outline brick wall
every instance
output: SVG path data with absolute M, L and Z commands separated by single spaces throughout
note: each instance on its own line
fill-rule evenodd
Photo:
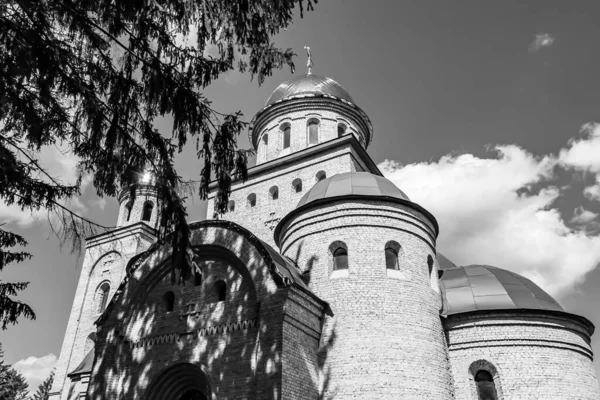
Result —
M 327 177 L 340 173 L 367 169 L 366 165 L 349 143 L 317 154 L 310 155 L 297 162 L 279 165 L 266 169 L 263 173 L 251 174 L 246 183 L 236 182 L 232 184 L 231 201 L 235 202 L 235 210 L 225 214 L 222 218 L 237 223 L 250 230 L 258 237 L 272 246 L 275 246 L 273 239 L 273 231 L 278 222 L 294 208 L 305 193 L 312 188 L 317 181 L 316 176 L 317 172 L 324 171 Z M 214 191 L 209 197 L 207 212 L 207 217 L 211 219 L 214 211 Z M 272 200 L 269 190 L 274 186 L 278 186 L 278 200 Z M 291 184 L 298 178 L 302 181 L 302 190 L 298 193 Z M 248 197 L 251 193 L 256 195 L 256 205 L 252 208 L 248 203 Z
M 365 135 L 359 130 L 357 122 L 340 112 L 335 110 L 320 109 L 315 107 L 295 111 L 291 111 L 273 118 L 270 121 L 263 129 L 259 135 L 257 153 L 257 165 L 273 160 L 304 149 L 314 145 L 308 144 L 308 134 L 307 127 L 309 120 L 313 119 L 319 121 L 318 142 L 320 143 L 332 140 L 338 137 L 338 125 L 343 124 L 346 128 L 346 134 L 352 134 L 364 144 L 364 139 Z M 290 136 L 290 147 L 286 148 L 283 147 L 283 132 L 281 128 L 285 124 L 289 124 L 291 129 Z M 269 137 L 265 145 L 265 135 Z
M 94 322 L 100 315 L 98 308 L 98 301 L 99 287 L 104 283 L 110 284 L 109 299 L 114 295 L 116 289 L 124 277 L 124 269 L 128 260 L 136 254 L 146 249 L 154 240 L 153 231 L 144 224 L 131 225 L 87 240 L 86 248 L 80 277 L 76 291 L 57 366 L 52 392 L 51 399 L 55 400 L 68 398 L 71 383 L 67 375 L 79 365 L 91 347 L 90 342 L 90 335 L 96 331 Z
M 310 209 L 292 218 L 284 225 L 280 244 L 283 254 L 294 259 L 302 270 L 310 270 L 310 288 L 321 298 L 330 303 L 333 315 L 326 323 L 321 341 L 324 364 L 320 383 L 324 397 L 333 396 L 338 399 L 372 398 L 449 399 L 454 398 L 443 329 L 439 317 L 441 301 L 437 283 L 437 266 L 429 276 L 427 256 L 435 254 L 435 235 L 432 223 L 423 215 L 409 207 L 389 202 L 374 199 L 361 201 L 336 201 Z M 384 247 L 389 240 L 397 241 L 402 247 L 399 272 L 386 270 Z M 329 247 L 335 241 L 345 242 L 348 252 L 348 270 L 333 271 L 333 260 Z
M 157 227 L 158 217 L 158 206 L 156 198 L 156 193 L 152 186 L 144 185 L 138 185 L 136 192 L 136 196 L 134 201 L 130 203 L 130 194 L 129 189 L 122 190 L 119 195 L 119 213 L 117 219 L 117 227 L 131 225 L 136 223 L 142 221 L 144 207 L 147 203 L 153 206 L 151 216 L 149 221 L 143 221 L 153 228 Z
M 592 362 L 592 353 L 590 345 L 590 326 L 582 322 L 580 318 L 564 313 L 538 312 L 518 310 L 512 312 L 492 311 L 449 316 L 445 322 L 448 333 L 450 359 L 454 378 L 457 399 L 477 399 L 474 376 L 479 369 L 489 370 L 494 377 L 494 381 L 501 400 L 526 400 L 543 399 L 568 400 L 575 399 L 600 399 L 600 391 Z
M 201 284 L 172 285 L 169 247 L 158 248 L 136 269 L 123 288 L 122 294 L 117 298 L 114 308 L 98 332 L 99 344 L 88 394 L 90 399 L 118 398 L 123 399 L 137 399 L 148 394 L 145 389 L 170 366 L 187 363 L 200 366 L 208 378 L 212 393 L 217 399 L 237 399 L 250 398 L 263 399 L 304 398 L 312 390 L 305 384 L 311 384 L 317 373 L 315 369 L 315 356 L 318 345 L 318 329 L 324 306 L 315 296 L 292 286 L 278 287 L 271 274 L 270 268 L 259 249 L 239 233 L 221 228 L 202 227 L 194 229 L 192 239 L 203 274 Z M 228 287 L 225 301 L 218 301 L 212 290 L 215 282 L 223 279 Z M 167 312 L 163 294 L 171 290 L 176 298 L 173 311 Z M 296 349 L 301 356 L 284 357 L 284 350 Z M 174 385 L 185 386 L 185 379 L 173 378 Z

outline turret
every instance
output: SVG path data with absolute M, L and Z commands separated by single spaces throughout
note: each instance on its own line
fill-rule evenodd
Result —
M 283 218 L 275 230 L 275 240 L 284 255 L 295 260 L 309 281 L 309 288 L 322 299 L 330 303 L 333 316 L 325 322 L 321 340 L 325 362 L 321 378 L 325 398 L 335 395 L 335 399 L 376 398 L 453 399 L 453 389 L 443 328 L 439 316 L 441 301 L 435 257 L 435 242 L 438 232 L 437 222 L 429 212 L 411 201 L 404 193 L 383 177 L 364 172 L 339 173 L 318 183 L 300 200 L 296 209 Z

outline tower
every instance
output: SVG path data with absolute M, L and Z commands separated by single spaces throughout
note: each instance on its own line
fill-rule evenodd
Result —
M 275 231 L 275 239 L 284 256 L 295 258 L 298 265 L 309 278 L 309 289 L 331 305 L 333 316 L 326 318 L 321 338 L 321 345 L 325 360 L 321 378 L 323 396 L 341 399 L 364 398 L 419 398 L 452 399 L 453 391 L 443 329 L 439 316 L 441 301 L 435 257 L 435 241 L 438 231 L 437 221 L 427 210 L 410 201 L 406 195 L 385 178 L 368 172 L 346 172 L 321 181 L 302 197 L 296 208 L 279 223 Z
M 96 327 L 94 323 L 105 310 L 109 300 L 114 294 L 125 275 L 125 268 L 129 259 L 135 255 L 147 249 L 156 239 L 155 230 L 157 219 L 157 211 L 156 194 L 152 186 L 142 183 L 135 188 L 135 200 L 130 199 L 130 189 L 122 190 L 119 196 L 119 211 L 116 228 L 108 232 L 86 239 L 86 247 L 81 272 L 56 369 L 56 373 L 50 398 L 54 400 L 78 399 L 80 394 L 85 394 L 94 358 L 94 344 L 96 336 Z

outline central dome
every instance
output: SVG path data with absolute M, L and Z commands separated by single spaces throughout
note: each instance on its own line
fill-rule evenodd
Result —
M 318 75 L 312 74 L 306 74 L 294 78 L 279 85 L 271 95 L 264 106 L 268 106 L 280 100 L 313 95 L 328 95 L 354 103 L 348 92 L 338 83 L 332 79 Z
M 366 172 L 347 172 L 334 175 L 334 176 L 317 182 L 300 200 L 296 208 L 299 208 L 304 205 L 321 199 L 357 195 L 394 198 L 409 201 L 408 196 L 387 179 L 383 177 Z

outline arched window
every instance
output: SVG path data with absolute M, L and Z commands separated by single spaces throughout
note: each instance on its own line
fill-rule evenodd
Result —
M 163 296 L 165 307 L 166 312 L 171 312 L 174 310 L 175 296 L 173 292 L 172 291 L 168 291 Z
M 150 201 L 146 201 L 144 204 L 142 218 L 143 221 L 150 221 L 151 219 L 153 208 L 154 204 Z
M 218 280 L 214 285 L 213 289 L 215 298 L 220 302 L 221 301 L 225 301 L 226 299 L 226 295 L 227 291 L 226 284 L 223 280 Z
M 479 370 L 475 375 L 475 381 L 477 388 L 478 400 L 498 400 L 497 392 L 492 374 L 488 371 L 484 370 Z
M 194 272 L 194 286 L 200 286 L 202 283 L 202 275 L 200 271 L 196 270 Z
M 291 127 L 289 123 L 286 123 L 282 125 L 280 129 L 281 129 L 283 137 L 283 148 L 285 149 L 290 147 L 291 137 Z
M 255 193 L 251 193 L 247 198 L 247 206 L 250 207 L 255 207 L 256 203 L 256 195 Z
M 385 250 L 386 268 L 388 269 L 392 269 L 396 270 L 400 269 L 399 266 L 399 255 L 401 247 L 397 242 L 393 241 L 388 241 L 385 246 Z
M 316 144 L 318 144 L 319 138 L 319 120 L 314 118 L 313 118 L 308 121 L 307 126 L 308 141 L 309 145 Z
M 229 212 L 233 212 L 235 209 L 235 202 L 234 200 L 230 200 L 228 203 L 228 210 Z
M 428 255 L 427 260 L 429 276 L 431 276 L 433 269 L 434 261 L 431 255 Z
M 269 193 L 271 200 L 277 200 L 278 198 L 278 187 L 276 186 L 274 186 L 270 188 Z
M 105 311 L 108 300 L 110 288 L 110 284 L 108 282 L 104 282 L 98 289 L 97 296 L 97 313 L 101 313 Z
M 340 137 L 342 136 L 346 133 L 347 127 L 345 124 L 341 123 L 339 123 L 337 129 L 338 133 L 338 137 Z
M 318 182 L 322 180 L 326 179 L 326 174 L 325 172 L 321 170 L 322 171 L 317 172 L 315 176 L 316 181 Z
M 295 193 L 299 193 L 302 192 L 302 180 L 298 178 L 292 181 L 292 188 Z
M 126 221 L 129 221 L 131 216 L 132 208 L 133 205 L 131 201 L 129 201 L 125 206 L 126 217 Z
M 345 243 L 340 241 L 336 241 L 330 245 L 329 249 L 333 259 L 333 270 L 343 270 L 348 269 L 348 256 L 347 247 Z
M 268 151 L 268 134 L 264 134 L 262 138 L 262 145 L 260 149 L 259 150 L 259 157 L 261 152 L 262 154 L 262 158 L 266 160 L 267 159 Z

